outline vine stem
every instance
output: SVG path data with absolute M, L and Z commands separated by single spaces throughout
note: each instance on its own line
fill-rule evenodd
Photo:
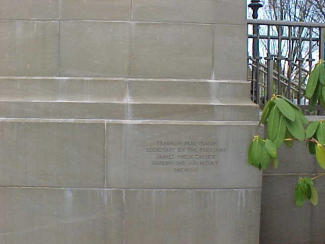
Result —
M 316 144 L 317 144 L 318 141 L 315 139 L 306 139 L 303 141 L 308 142 L 312 142 Z M 295 141 L 298 139 L 292 138 L 286 138 L 288 139 L 284 139 L 284 141 Z
M 322 174 L 321 174 L 317 176 L 312 178 L 311 180 L 315 180 L 321 177 L 325 176 L 325 173 L 324 173 Z

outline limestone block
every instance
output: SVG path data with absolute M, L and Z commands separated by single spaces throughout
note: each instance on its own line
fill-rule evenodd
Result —
M 0 76 L 55 76 L 58 72 L 58 46 L 59 26 L 58 22 L 53 22 L 49 21 L 45 22 L 37 21 L 0 21 Z
M 215 35 L 214 42 L 214 79 L 244 80 L 248 79 L 247 78 L 247 32 L 246 21 L 241 25 L 216 25 L 214 31 Z
M 250 84 L 245 81 L 222 81 L 200 80 L 168 80 L 146 79 L 139 79 L 135 80 L 130 80 L 129 85 L 130 101 L 138 103 L 159 103 L 206 104 L 247 104 L 251 105 L 250 95 Z
M 122 244 L 123 218 L 123 196 L 122 192 L 117 190 L 84 189 L 32 188 L 0 188 L 0 214 L 1 218 L 0 225 L 0 242 L 3 244 L 65 244 L 87 244 L 91 243 L 96 244 Z
M 203 25 L 169 24 L 153 23 L 137 23 L 132 26 L 132 45 L 130 67 L 130 77 L 162 78 L 189 78 L 193 79 L 198 78 L 207 79 L 211 79 L 212 63 L 213 41 L 213 30 L 211 26 Z
M 258 244 L 258 238 L 260 207 L 260 190 L 242 189 L 236 190 L 132 190 L 126 190 L 125 199 L 125 244 L 189 244 L 210 244 L 214 243 L 227 244 Z
M 68 102 L 66 101 L 75 102 L 103 102 L 120 103 L 125 102 L 125 94 L 127 87 L 127 81 L 120 79 L 102 79 L 96 78 L 92 79 L 86 78 L 68 78 L 64 77 L 56 78 L 36 77 L 30 78 L 18 77 L 20 78 L 12 77 L 0 78 L 0 101 L 53 101 Z
M 264 174 L 295 173 L 311 173 L 315 172 L 316 168 L 316 161 L 315 156 L 310 155 L 307 146 L 306 148 L 306 143 L 299 142 L 295 142 L 292 148 L 287 148 L 284 144 L 278 149 L 279 161 L 279 165 L 278 169 L 269 168 L 268 170 L 264 171 Z
M 138 122 L 128 124 L 106 123 L 106 153 L 107 187 L 146 188 L 239 188 L 261 187 L 261 172 L 246 164 L 246 151 L 252 136 L 255 132 L 256 126 L 252 124 L 242 125 L 236 122 L 232 125 L 228 122 L 221 125 L 210 123 L 192 123 L 170 124 L 160 121 L 149 123 Z
M 130 20 L 130 12 L 131 0 L 95 0 L 97 1 L 91 0 L 61 0 L 61 19 L 70 19 L 93 20 Z
M 30 102 L 0 101 L 1 118 L 27 118 L 62 119 L 98 119 L 121 120 L 125 119 L 134 120 L 153 120 L 194 121 L 253 121 L 257 120 L 258 112 L 255 105 L 246 106 L 238 105 L 220 105 L 168 104 L 137 104 L 115 103 L 79 102 L 56 102 L 50 101 L 40 102 L 36 101 Z
M 324 234 L 325 232 L 325 215 L 324 211 L 325 205 L 325 181 L 324 177 L 316 180 L 315 181 L 315 187 L 316 187 L 319 194 L 319 203 L 317 206 L 313 206 L 312 209 L 312 218 L 311 222 L 312 232 L 312 236 L 311 243 L 315 244 L 324 242 L 325 240 Z
M 256 106 L 252 104 L 248 105 L 226 105 L 192 104 L 188 105 L 180 104 L 131 104 L 129 107 L 129 114 L 130 118 L 137 120 L 148 120 L 152 119 L 165 120 L 177 120 L 204 121 L 239 121 L 237 120 L 246 121 L 258 121 L 258 111 Z
M 104 124 L 96 123 L 31 122 L 9 122 L 1 121 L 0 126 L 0 186 L 46 186 L 79 187 L 103 187 L 105 174 L 105 137 L 104 139 L 105 129 Z
M 157 0 L 133 0 L 133 6 L 132 19 L 139 21 L 152 21 L 183 22 L 208 23 L 227 24 L 241 24 L 246 22 L 246 2 L 239 0 L 199 0 L 163 0 L 165 1 Z
M 285 176 L 263 176 L 262 206 L 260 239 L 260 244 L 264 244 L 277 243 L 281 244 L 294 243 L 305 244 L 310 243 L 311 235 L 311 228 L 312 222 L 317 221 L 312 219 L 312 209 L 311 204 L 307 202 L 302 208 L 295 207 L 293 198 L 295 185 L 300 176 L 298 175 L 294 176 Z
M 127 118 L 127 105 L 119 103 L 104 103 L 82 102 L 0 102 L 0 112 L 1 117 L 6 118 L 33 118 L 56 119 L 114 119 L 121 120 Z
M 55 19 L 59 19 L 59 4 L 60 0 L 5 0 L 1 0 L 0 19 Z
M 129 54 L 129 44 L 130 40 L 129 33 L 129 23 L 89 22 L 85 21 L 81 22 L 71 21 L 61 22 L 60 29 L 60 74 L 64 76 L 99 76 L 122 77 L 126 77 L 128 72 Z

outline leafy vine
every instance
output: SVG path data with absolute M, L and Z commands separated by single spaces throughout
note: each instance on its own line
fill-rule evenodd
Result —
M 265 139 L 258 135 L 255 136 L 249 146 L 247 160 L 249 164 L 261 170 L 266 170 L 272 162 L 274 168 L 278 168 L 279 163 L 277 149 L 284 143 L 288 148 L 292 147 L 294 141 L 306 142 L 310 154 L 315 155 L 317 161 L 321 168 L 325 170 L 325 121 L 315 121 L 310 124 L 300 108 L 287 98 L 281 95 L 273 95 L 273 97 L 268 101 L 263 110 L 259 125 L 266 125 Z M 309 74 L 308 81 L 305 93 L 305 97 L 309 99 L 311 112 L 319 102 L 325 109 L 325 70 L 324 61 L 320 60 Z M 313 182 L 321 177 L 325 176 L 325 172 L 313 178 L 300 178 L 296 184 L 294 192 L 294 203 L 299 207 L 303 206 L 304 202 L 308 200 L 315 206 L 318 202 L 318 194 Z

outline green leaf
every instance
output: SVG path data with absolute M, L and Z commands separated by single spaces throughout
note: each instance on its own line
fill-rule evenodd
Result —
M 267 151 L 265 146 L 262 147 L 261 158 L 261 167 L 263 170 L 267 169 L 268 166 L 270 162 L 271 158 Z
M 322 96 L 321 95 L 322 101 L 323 103 L 325 100 L 325 86 L 322 86 L 321 90 Z
M 277 150 L 273 142 L 267 139 L 266 138 L 265 147 L 267 151 L 271 158 L 272 156 L 273 160 L 275 158 L 277 158 Z
M 309 124 L 309 122 L 302 112 L 301 110 L 295 110 L 296 115 L 296 119 L 299 118 L 303 125 L 304 124 L 306 125 Z
M 310 100 L 314 93 L 318 82 L 319 76 L 319 65 L 316 65 L 314 69 L 311 72 L 309 76 L 307 85 L 305 95 Z
M 294 110 L 289 103 L 284 100 L 281 98 L 276 98 L 275 101 L 275 103 L 283 115 L 287 118 L 292 121 L 294 121 L 296 117 Z
M 324 109 L 325 107 L 325 103 L 324 98 L 323 87 L 322 89 L 322 93 L 319 97 L 318 100 L 320 104 Z
M 306 133 L 306 138 L 310 139 L 311 138 L 312 138 L 314 134 L 315 134 L 320 123 L 319 121 L 314 121 L 316 122 L 313 122 L 310 124 L 309 125 L 307 128 Z
M 316 159 L 321 168 L 325 169 L 325 149 L 321 144 L 317 144 L 316 149 Z
M 288 131 L 287 129 L 285 138 L 284 142 L 285 144 L 288 148 L 292 148 L 292 147 L 294 143 L 294 141 L 292 140 L 285 140 L 287 139 L 291 139 L 295 137 L 289 132 L 289 129 Z
M 280 116 L 279 110 L 278 110 L 277 106 L 274 106 L 271 111 L 269 117 L 267 127 L 267 138 L 273 141 L 276 138 L 279 124 Z
M 319 64 L 319 82 L 323 85 L 325 85 L 325 67 L 323 63 L 321 64 Z
M 290 100 L 284 96 L 282 95 L 280 95 L 280 97 L 289 103 L 291 104 L 289 105 L 291 105 L 296 109 L 300 111 L 301 111 L 301 108 L 299 107 Z
M 311 191 L 311 186 L 305 181 L 303 182 L 306 198 L 309 199 L 310 199 L 312 194 Z
M 247 161 L 249 165 L 253 165 L 252 153 L 252 149 L 254 141 L 253 139 L 249 146 L 247 156 Z
M 251 155 L 252 159 L 252 163 L 256 168 L 260 168 L 261 162 L 261 155 L 263 144 L 259 139 L 257 140 L 255 140 L 252 146 Z
M 282 114 L 280 117 L 280 120 L 278 128 L 277 136 L 275 140 L 273 142 L 277 149 L 278 148 L 279 148 L 283 142 L 284 138 L 285 140 L 286 130 L 286 120 L 284 116 Z
M 309 152 L 311 155 L 315 155 L 316 153 L 316 144 L 313 142 L 308 142 L 308 146 Z
M 304 191 L 303 191 L 301 182 L 298 182 L 295 187 L 294 198 L 294 203 L 299 207 L 301 207 L 303 205 L 305 198 L 305 196 Z
M 325 100 L 324 99 L 325 95 L 325 91 L 324 89 L 323 91 L 324 87 L 322 87 L 321 95 L 319 97 L 319 101 L 322 107 L 325 108 Z
M 320 97 L 322 88 L 319 82 L 317 85 L 317 87 L 313 95 L 310 100 L 309 111 L 312 111 L 316 105 L 318 100 Z
M 304 178 L 304 180 L 308 185 L 313 186 L 314 184 L 311 178 Z
M 317 132 L 317 137 L 319 142 L 324 145 L 325 143 L 325 123 L 323 122 L 321 122 L 318 127 Z
M 275 104 L 274 103 L 272 100 L 269 100 L 265 106 L 263 110 L 262 114 L 259 124 L 260 127 L 260 124 L 265 124 L 267 119 L 269 115 L 271 110 Z
M 277 169 L 279 164 L 278 160 L 279 159 L 275 158 L 270 159 L 272 160 L 274 169 Z
M 312 186 L 311 189 L 311 196 L 310 201 L 315 207 L 318 203 L 318 194 L 316 189 L 314 189 L 316 188 Z
M 289 131 L 294 137 L 295 138 L 299 140 L 299 141 L 303 141 L 305 139 L 305 135 L 304 128 L 300 120 L 299 121 L 298 119 L 293 122 L 289 120 L 286 121 L 287 127 L 287 128 Z

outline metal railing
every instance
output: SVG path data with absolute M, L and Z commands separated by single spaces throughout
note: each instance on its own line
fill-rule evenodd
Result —
M 251 83 L 251 92 L 252 100 L 262 107 L 266 102 L 275 93 L 280 95 L 284 95 L 305 110 L 309 102 L 304 96 L 304 92 L 306 85 L 306 79 L 308 74 L 314 65 L 320 58 L 324 58 L 324 41 L 322 37 L 325 32 L 325 24 L 296 22 L 255 20 L 248 20 L 248 79 Z

